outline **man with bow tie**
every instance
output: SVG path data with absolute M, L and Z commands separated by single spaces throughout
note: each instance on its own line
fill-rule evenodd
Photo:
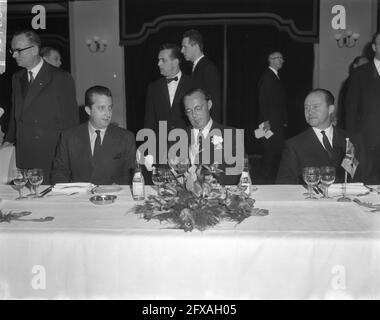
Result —
M 67 130 L 63 132 L 58 146 L 52 173 L 52 183 L 80 182 L 89 182 L 100 185 L 119 184 L 131 184 L 136 158 L 136 154 L 135 139 L 133 133 L 123 128 L 119 128 L 111 123 L 113 106 L 111 91 L 106 87 L 100 86 L 93 86 L 86 91 L 85 96 L 85 110 L 89 117 L 89 121 L 78 126 Z
M 243 130 L 238 130 L 235 128 L 226 126 L 216 122 L 211 118 L 210 114 L 213 104 L 210 96 L 206 91 L 201 88 L 195 88 L 186 93 L 184 97 L 184 102 L 185 112 L 191 124 L 186 130 L 189 144 L 189 158 L 191 164 L 195 164 L 212 165 L 218 163 L 219 167 L 224 173 L 220 175 L 219 182 L 223 185 L 235 185 L 239 183 L 240 176 L 244 160 L 244 135 Z
M 346 138 L 349 138 L 355 149 L 355 157 L 359 163 L 354 177 L 354 181 L 366 182 L 369 179 L 368 162 L 364 149 L 358 138 L 350 135 L 346 132 L 332 125 L 332 120 L 335 109 L 333 96 L 328 90 L 322 89 L 314 89 L 307 95 L 304 105 L 305 118 L 310 127 L 305 131 L 286 141 L 281 160 L 276 182 L 280 184 L 304 184 L 302 173 L 304 167 L 313 167 L 332 166 L 336 168 L 336 182 L 343 182 L 344 178 L 344 170 L 341 166 L 342 161 L 346 153 Z
M 79 115 L 76 97 L 74 82 L 70 74 L 47 63 L 39 56 L 41 41 L 37 33 L 31 30 L 25 30 L 16 33 L 13 37 L 10 51 L 17 64 L 24 69 L 15 73 L 12 78 L 12 108 L 9 125 L 3 146 L 15 144 L 16 148 L 16 162 L 18 168 L 42 168 L 44 172 L 44 184 L 49 184 L 49 177 L 59 136 L 63 130 L 79 124 Z
M 181 56 L 180 49 L 174 44 L 167 43 L 161 46 L 158 56 L 158 65 L 160 73 L 163 77 L 155 81 L 149 85 L 147 92 L 145 111 L 144 127 L 149 128 L 154 130 L 158 141 L 160 130 L 165 130 L 162 124 L 165 124 L 167 131 L 178 128 L 185 129 L 189 124 L 183 111 L 182 100 L 184 94 L 195 85 L 193 80 L 187 75 L 182 73 L 180 68 Z M 166 156 L 160 154 L 158 159 L 164 159 Z M 167 141 L 159 141 L 160 144 L 167 143 Z M 164 121 L 159 128 L 159 121 Z

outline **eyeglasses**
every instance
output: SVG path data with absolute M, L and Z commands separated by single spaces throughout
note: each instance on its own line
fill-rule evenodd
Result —
M 21 49 L 10 49 L 9 51 L 11 55 L 12 55 L 17 52 L 19 55 L 20 53 L 21 52 L 30 48 L 34 47 L 34 45 Z
M 193 113 L 194 111 L 198 113 L 202 111 L 202 109 L 205 104 L 198 106 L 197 106 L 192 109 L 185 109 L 185 113 L 189 115 Z
M 283 57 L 279 56 L 280 57 L 274 57 L 270 58 L 273 60 L 278 59 L 285 61 Z

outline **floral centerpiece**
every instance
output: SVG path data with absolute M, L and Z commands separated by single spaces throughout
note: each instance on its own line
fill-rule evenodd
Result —
M 232 221 L 238 224 L 248 217 L 253 216 L 263 216 L 268 214 L 268 210 L 255 208 L 254 207 L 255 200 L 245 193 L 245 187 L 239 186 L 223 187 L 218 182 L 218 175 L 223 172 L 217 165 L 205 166 L 207 165 L 191 166 L 176 159 L 170 163 L 170 168 L 172 175 L 172 181 L 161 186 L 162 189 L 155 195 L 149 195 L 143 204 L 138 205 L 132 209 L 134 213 L 142 215 L 147 221 L 154 219 L 172 223 L 174 227 L 188 231 L 195 229 L 203 231 L 218 224 L 223 220 Z

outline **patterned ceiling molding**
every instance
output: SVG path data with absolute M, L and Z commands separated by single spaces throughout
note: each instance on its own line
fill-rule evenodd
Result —
M 317 22 L 313 27 L 313 31 L 304 31 L 297 28 L 293 20 L 289 19 L 282 19 L 279 15 L 270 13 L 224 13 L 222 14 L 191 14 L 167 15 L 159 17 L 152 22 L 147 22 L 143 24 L 141 30 L 137 33 L 125 35 L 121 33 L 121 39 L 120 43 L 124 45 L 136 45 L 142 43 L 152 34 L 158 32 L 161 28 L 170 26 L 203 25 L 273 25 L 280 31 L 284 31 L 288 32 L 289 36 L 295 40 L 301 42 L 317 42 Z

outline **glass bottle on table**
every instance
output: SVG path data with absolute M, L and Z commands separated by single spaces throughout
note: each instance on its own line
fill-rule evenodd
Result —
M 249 162 L 247 157 L 245 157 L 244 160 L 244 165 L 242 173 L 240 179 L 239 186 L 245 187 L 245 193 L 248 195 L 252 194 L 251 193 L 251 188 L 252 182 L 249 171 Z
M 137 164 L 136 167 L 132 182 L 132 195 L 134 200 L 136 201 L 140 201 L 145 199 L 145 183 L 141 168 L 139 164 Z

